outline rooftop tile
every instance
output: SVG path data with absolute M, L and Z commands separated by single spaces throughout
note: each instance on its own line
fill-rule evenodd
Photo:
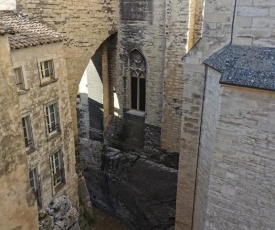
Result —
M 60 42 L 64 39 L 61 34 L 34 20 L 29 19 L 27 16 L 20 12 L 10 11 L 0 11 L 0 36 L 6 33 L 10 34 L 8 36 L 11 49 L 19 49 L 25 47 L 40 45 L 51 43 Z
M 222 73 L 220 81 L 221 84 L 228 84 L 261 89 L 270 90 L 275 90 L 275 48 L 261 47 L 254 47 L 231 45 L 227 45 L 204 61 L 204 65 L 205 64 L 217 70 Z

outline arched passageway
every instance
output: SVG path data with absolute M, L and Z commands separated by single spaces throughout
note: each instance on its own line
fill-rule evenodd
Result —
M 171 210 L 175 205 L 176 180 L 177 176 L 176 161 L 172 155 L 167 156 L 166 165 L 158 160 L 158 156 L 166 154 L 155 145 L 149 145 L 145 137 L 150 131 L 145 122 L 146 112 L 146 86 L 150 79 L 147 70 L 146 55 L 138 48 L 129 48 L 122 59 L 120 47 L 117 43 L 117 35 L 113 34 L 101 44 L 89 61 L 80 83 L 77 99 L 79 150 L 79 165 L 85 180 L 93 204 L 111 213 L 134 229 L 144 229 L 144 226 L 149 226 L 156 230 L 160 226 L 169 226 L 174 224 L 174 214 Z M 163 213 L 158 213 L 161 207 Z
M 103 141 L 103 137 L 104 127 L 106 127 L 111 117 L 115 115 L 114 111 L 118 110 L 119 106 L 115 90 L 116 86 L 115 82 L 116 80 L 116 67 L 117 45 L 117 33 L 112 35 L 101 44 L 89 61 L 80 82 L 77 98 L 78 124 L 78 133 L 80 138 L 87 138 L 92 140 Z

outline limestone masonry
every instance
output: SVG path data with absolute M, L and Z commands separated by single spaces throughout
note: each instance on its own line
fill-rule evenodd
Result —
M 0 166 L 1 195 L 4 199 L 0 201 L 1 230 L 24 229 L 90 229 L 94 219 L 90 203 L 119 219 L 131 229 L 152 230 L 253 229 L 275 229 L 274 212 L 275 205 L 274 192 L 275 158 L 273 154 L 275 143 L 275 82 L 275 0 L 103 0 L 42 0 L 0 1 L 0 121 L 0 151 L 2 159 Z

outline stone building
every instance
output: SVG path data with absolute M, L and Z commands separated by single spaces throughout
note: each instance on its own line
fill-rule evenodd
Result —
M 56 32 L 37 22 L 31 20 L 23 14 L 13 11 L 2 11 L 0 14 L 1 24 L 11 32 L 5 37 L 7 45 L 10 47 L 5 58 L 9 65 L 9 72 L 15 76 L 9 75 L 8 83 L 13 83 L 14 97 L 17 103 L 16 111 L 10 115 L 19 118 L 21 124 L 16 131 L 16 136 L 24 145 L 21 151 L 27 171 L 22 172 L 22 179 L 28 174 L 28 182 L 34 195 L 29 195 L 29 203 L 31 197 L 35 197 L 30 205 L 38 208 L 39 212 L 43 212 L 55 198 L 65 195 L 68 196 L 72 206 L 78 208 L 78 199 L 77 190 L 78 180 L 75 169 L 75 150 L 69 99 L 68 92 L 66 64 L 63 56 L 62 43 L 63 37 Z M 14 143 L 10 141 L 6 142 L 1 141 L 1 147 L 9 149 Z M 77 212 L 75 208 L 69 215 L 77 220 Z M 35 223 L 32 228 L 22 225 L 22 229 L 38 229 Z M 33 216 L 33 221 L 37 223 L 37 214 Z M 4 224 L 2 229 L 13 229 Z M 3 167 L 9 167 L 7 162 Z M 5 149 L 3 149 L 3 154 L 6 154 Z M 2 121 L 6 125 L 4 117 Z M 3 93 L 2 97 L 7 97 Z
M 79 142 L 76 146 L 76 155 L 79 168 L 85 177 L 92 201 L 97 205 L 120 218 L 132 228 L 141 229 L 275 229 L 273 214 L 274 206 L 274 158 L 272 154 L 274 147 L 274 70 L 275 2 L 267 0 L 203 0 L 174 1 L 162 0 L 140 0 L 136 1 L 118 0 L 74 1 L 52 0 L 16 0 L 17 8 L 53 28 L 68 38 L 64 43 L 64 56 L 66 64 L 73 130 Z M 78 88 L 83 73 L 87 77 Z
M 177 222 L 177 230 L 186 227 L 189 219 L 183 219 L 183 212 L 193 212 L 193 220 L 186 229 L 218 229 L 274 229 L 273 219 L 270 214 L 275 204 L 271 200 L 273 183 L 272 178 L 274 174 L 273 167 L 272 151 L 274 130 L 273 80 L 274 76 L 274 34 L 275 30 L 274 19 L 274 11 L 275 3 L 271 1 L 233 1 L 221 2 L 205 1 L 202 39 L 184 56 L 185 69 L 183 94 L 184 100 L 189 102 L 183 104 L 182 129 L 183 146 L 180 160 L 186 167 L 179 168 L 179 182 L 184 183 L 183 177 L 189 176 L 190 182 L 185 191 L 178 187 Z M 197 114 L 188 115 L 191 107 L 191 93 L 195 89 L 202 107 Z M 196 195 L 189 208 L 183 204 L 192 197 L 190 190 Z M 191 126 L 199 127 L 195 133 L 186 128 Z M 193 146 L 193 152 L 190 151 L 189 146 Z
M 1 49 L 0 64 L 1 100 L 0 98 L 1 108 L 1 126 L 0 139 L 1 161 L 0 166 L 1 172 L 0 176 L 1 188 L 0 192 L 1 198 L 0 204 L 1 208 L 0 213 L 2 220 L 0 229 L 13 229 L 17 227 L 24 229 L 38 229 L 37 207 L 31 190 L 29 184 L 28 173 L 27 156 L 25 150 L 21 120 L 21 116 L 19 108 L 19 101 L 16 88 L 13 79 L 12 65 L 10 53 L 10 48 L 8 38 L 8 34 L 13 32 L 1 24 L 0 29 L 1 33 L 0 38 Z

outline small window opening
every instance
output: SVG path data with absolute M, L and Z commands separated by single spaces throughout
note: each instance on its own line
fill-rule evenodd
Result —
M 40 185 L 39 181 L 38 176 L 37 168 L 35 168 L 29 171 L 29 180 L 31 188 L 37 200 L 37 203 L 40 208 L 42 205 L 41 194 Z
M 62 155 L 60 150 L 51 155 L 51 163 L 52 173 L 53 181 L 53 185 L 55 189 L 61 185 L 65 183 L 65 174 L 63 164 L 63 160 Z
M 53 63 L 53 61 L 52 60 L 48 60 L 48 61 L 41 62 L 40 64 L 40 68 L 42 79 L 47 79 L 54 78 Z
M 47 125 L 48 133 L 51 133 L 58 130 L 58 126 L 57 111 L 57 103 L 53 103 L 55 104 L 52 104 L 46 107 L 46 113 Z
M 15 67 L 14 72 L 15 83 L 18 89 L 23 90 L 24 90 L 24 85 L 23 72 L 21 67 L 17 68 L 16 69 Z
M 25 146 L 27 150 L 32 149 L 33 145 L 32 132 L 31 127 L 30 116 L 29 115 L 22 118 L 22 122 L 24 138 Z

